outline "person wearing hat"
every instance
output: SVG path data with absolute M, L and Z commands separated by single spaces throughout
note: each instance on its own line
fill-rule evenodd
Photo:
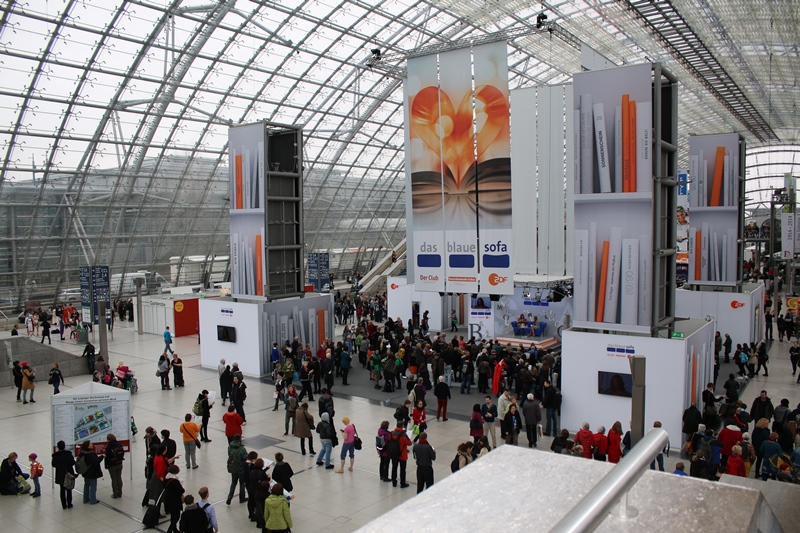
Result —
M 30 368 L 27 361 L 24 361 L 20 364 L 23 377 L 22 380 L 22 392 L 23 404 L 28 404 L 27 395 L 28 391 L 30 391 L 30 403 L 36 403 L 34 399 L 35 379 L 35 371 Z
M 33 482 L 34 486 L 34 491 L 30 493 L 33 498 L 41 496 L 40 477 L 43 473 L 43 468 L 42 464 L 37 461 L 38 456 L 36 453 L 32 453 L 28 456 L 30 463 L 30 478 Z

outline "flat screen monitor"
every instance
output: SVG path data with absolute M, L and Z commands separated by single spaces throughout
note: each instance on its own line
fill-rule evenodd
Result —
M 235 327 L 227 326 L 222 326 L 218 325 L 217 328 L 218 339 L 219 341 L 236 343 L 236 331 Z
M 614 372 L 598 371 L 598 393 L 606 395 L 625 397 L 632 397 L 632 392 L 633 384 L 631 374 Z

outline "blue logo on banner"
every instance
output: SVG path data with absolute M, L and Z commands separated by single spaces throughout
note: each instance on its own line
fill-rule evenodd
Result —
M 453 254 L 448 256 L 448 263 L 450 268 L 458 268 L 471 269 L 475 268 L 475 256 L 470 254 Z
M 510 256 L 507 254 L 497 255 L 485 254 L 482 256 L 483 266 L 485 268 L 494 268 L 498 269 L 503 268 L 510 268 Z
M 421 267 L 430 268 L 438 268 L 442 266 L 441 255 L 437 254 L 419 254 L 417 257 L 417 266 Z

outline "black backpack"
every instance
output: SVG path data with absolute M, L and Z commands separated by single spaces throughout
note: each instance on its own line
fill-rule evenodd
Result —
M 397 432 L 392 432 L 391 437 L 385 445 L 384 450 L 386 451 L 388 459 L 399 459 L 401 455 L 401 449 L 399 440 L 400 436 L 395 433 Z
M 450 466 L 451 468 L 451 472 L 453 473 L 457 472 L 460 468 L 459 459 L 459 454 L 457 453 L 452 461 Z

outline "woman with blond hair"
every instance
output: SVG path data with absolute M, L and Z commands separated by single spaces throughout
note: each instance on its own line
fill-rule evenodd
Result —
M 344 426 L 340 431 L 343 433 L 342 449 L 340 455 L 341 464 L 339 469 L 335 470 L 336 473 L 343 473 L 346 457 L 349 452 L 350 459 L 350 465 L 348 468 L 349 471 L 353 472 L 354 462 L 355 438 L 357 434 L 355 426 L 350 421 L 349 417 L 345 416 L 341 419 Z
M 762 418 L 757 421 L 756 426 L 753 430 L 751 436 L 751 441 L 756 453 L 755 472 L 756 477 L 760 476 L 761 472 L 762 462 L 764 458 L 763 452 L 761 447 L 763 442 L 767 441 L 770 435 L 769 420 L 765 418 Z

